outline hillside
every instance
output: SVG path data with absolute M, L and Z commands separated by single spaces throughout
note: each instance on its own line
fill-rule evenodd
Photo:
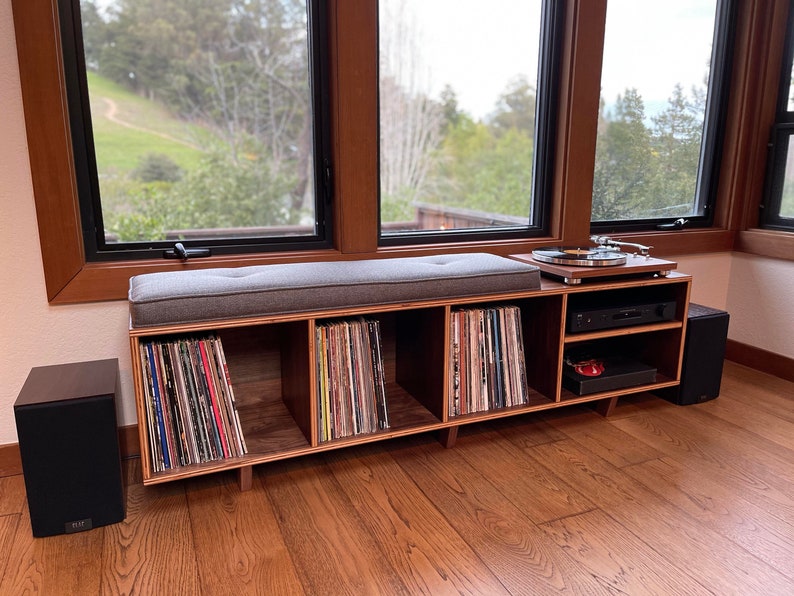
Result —
M 162 105 L 129 92 L 122 87 L 94 73 L 88 73 L 88 83 L 91 100 L 91 113 L 99 174 L 124 174 L 135 168 L 143 156 L 149 153 L 165 154 L 184 169 L 189 169 L 197 164 L 202 152 L 199 146 L 200 140 L 212 136 L 205 129 L 185 123 L 172 115 Z

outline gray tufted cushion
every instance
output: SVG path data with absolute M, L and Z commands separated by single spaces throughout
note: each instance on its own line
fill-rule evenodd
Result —
M 463 254 L 353 261 L 299 263 L 155 273 L 136 276 L 130 279 L 129 301 L 132 327 L 143 327 L 352 307 L 451 297 L 460 297 L 514 291 L 540 289 L 539 269 L 533 265 L 485 253 Z

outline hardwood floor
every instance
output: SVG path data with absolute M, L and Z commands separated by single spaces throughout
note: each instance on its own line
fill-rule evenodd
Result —
M 581 406 L 461 428 L 455 449 L 444 449 L 431 435 L 420 435 L 255 468 L 252 490 L 240 493 L 233 473 L 151 487 L 129 484 L 125 522 L 67 536 L 32 539 L 22 476 L 0 479 L 0 594 L 503 594 L 702 594 L 781 595 L 794 593 L 794 384 L 727 362 L 719 399 L 683 408 L 649 395 L 622 398 L 608 420 Z

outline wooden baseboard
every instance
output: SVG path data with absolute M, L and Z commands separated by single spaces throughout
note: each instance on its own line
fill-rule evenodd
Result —
M 0 445 L 0 478 L 8 476 L 17 475 L 22 473 L 22 468 L 19 447 L 17 443 L 11 443 L 13 444 Z
M 771 375 L 776 376 L 785 380 L 794 382 L 794 359 L 782 355 L 728 339 L 726 347 L 726 359 Z
M 18 443 L 11 443 L 13 444 L 0 445 L 0 478 L 15 475 L 22 474 L 22 466 L 20 452 Z M 118 428 L 120 451 L 122 459 L 126 459 L 140 456 L 140 451 L 137 425 L 130 425 Z

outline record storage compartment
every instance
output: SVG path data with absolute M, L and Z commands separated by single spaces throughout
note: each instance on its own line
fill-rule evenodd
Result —
M 223 470 L 239 470 L 241 489 L 250 487 L 252 465 L 420 432 L 439 431 L 442 444 L 452 447 L 460 425 L 578 403 L 597 402 L 600 412 L 607 414 L 620 396 L 679 384 L 691 277 L 679 272 L 668 276 L 571 285 L 543 279 L 540 290 L 313 312 L 129 329 L 144 484 L 155 484 Z M 144 384 L 145 380 L 139 356 L 139 343 L 159 338 L 193 334 L 213 331 L 223 344 L 247 453 L 241 456 L 153 472 L 149 452 Z M 391 426 L 386 429 L 320 442 L 318 419 L 315 324 L 361 317 L 378 320 L 380 326 L 387 408 Z M 453 416 L 449 415 L 451 355 L 450 350 L 450 327 L 453 309 L 487 307 L 514 305 L 520 312 L 528 396 L 527 404 Z M 622 388 L 580 396 L 562 387 L 562 374 L 566 350 L 583 344 L 639 356 L 658 370 L 654 384 Z M 572 334 L 565 329 L 569 309 L 613 300 L 627 303 L 645 299 L 675 301 L 677 310 L 672 321 Z

